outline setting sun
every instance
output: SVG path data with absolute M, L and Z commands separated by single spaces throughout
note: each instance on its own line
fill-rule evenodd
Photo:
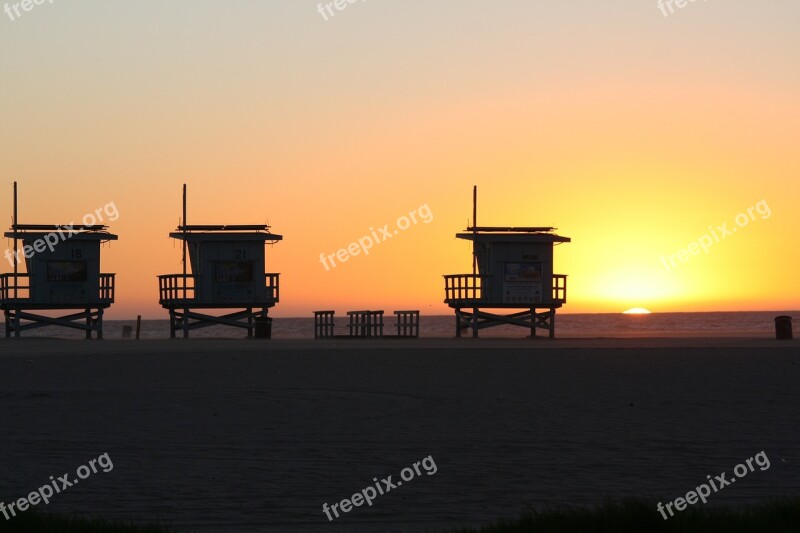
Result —
M 637 308 L 632 308 L 625 311 L 622 313 L 624 314 L 641 315 L 650 314 L 652 313 L 648 310 L 640 307 L 635 307 Z

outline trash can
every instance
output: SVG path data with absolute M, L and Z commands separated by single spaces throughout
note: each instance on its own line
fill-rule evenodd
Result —
M 259 316 L 254 319 L 255 338 L 271 339 L 272 320 L 273 319 L 269 317 Z
M 126 325 L 125 325 L 122 330 L 122 337 L 125 338 L 130 338 L 132 334 L 132 326 Z
M 775 321 L 776 339 L 781 340 L 788 340 L 793 338 L 792 329 L 792 317 L 788 316 L 779 316 L 774 319 Z

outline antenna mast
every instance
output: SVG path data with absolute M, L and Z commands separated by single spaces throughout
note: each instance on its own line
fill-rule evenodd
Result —
M 182 259 L 183 267 L 183 299 L 185 300 L 187 296 L 187 267 L 186 263 L 187 255 L 187 202 L 187 187 L 185 183 L 183 184 L 182 215 L 182 228 L 184 236 L 183 241 L 183 255 Z
M 14 258 L 13 262 L 14 274 L 14 298 L 17 299 L 18 275 L 18 242 L 17 237 L 18 215 L 17 188 L 17 182 L 14 180 L 13 187 L 13 219 L 12 230 L 14 234 Z
M 473 234 L 476 235 L 477 233 L 477 187 L 475 184 L 473 187 Z M 476 275 L 477 257 L 476 258 L 475 248 L 477 244 L 477 240 L 473 239 L 473 256 L 472 271 L 473 277 Z

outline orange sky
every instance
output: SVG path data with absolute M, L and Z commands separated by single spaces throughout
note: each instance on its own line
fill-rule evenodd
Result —
M 20 183 L 20 223 L 66 223 L 113 201 L 120 211 L 111 228 L 121 238 L 103 251 L 103 271 L 117 273 L 117 300 L 108 317 L 167 317 L 157 304 L 157 274 L 180 272 L 180 247 L 167 236 L 180 219 L 180 184 L 189 183 L 189 223 L 270 223 L 286 240 L 267 250 L 268 270 L 282 273 L 281 300 L 275 316 L 308 316 L 313 309 L 414 308 L 426 313 L 445 313 L 442 274 L 470 272 L 470 245 L 453 237 L 471 217 L 471 186 L 479 185 L 479 223 L 502 225 L 552 225 L 574 241 L 556 249 L 556 272 L 569 274 L 569 312 L 615 312 L 639 305 L 655 311 L 798 309 L 798 269 L 800 105 L 800 5 L 792 1 L 691 3 L 665 18 L 654 2 L 526 2 L 420 1 L 355 3 L 325 22 L 313 1 L 228 2 L 143 0 L 132 3 L 88 2 L 43 4 L 13 21 L 0 13 L 0 170 L 0 216 L 10 225 L 12 181 Z M 414 225 L 370 251 L 326 272 L 319 253 L 329 254 L 426 204 L 434 219 Z M 757 215 L 732 234 L 682 262 L 675 255 L 720 225 L 736 226 L 736 216 L 762 202 L 770 216 Z M 667 269 L 662 258 L 673 254 L 675 267 Z

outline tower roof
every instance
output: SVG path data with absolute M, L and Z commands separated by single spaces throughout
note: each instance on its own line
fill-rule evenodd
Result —
M 552 233 L 556 228 L 552 227 L 499 227 L 490 226 L 486 227 L 468 227 L 465 232 L 456 234 L 457 238 L 474 241 L 515 242 L 548 242 L 552 243 L 571 242 L 571 238 L 562 236 Z

